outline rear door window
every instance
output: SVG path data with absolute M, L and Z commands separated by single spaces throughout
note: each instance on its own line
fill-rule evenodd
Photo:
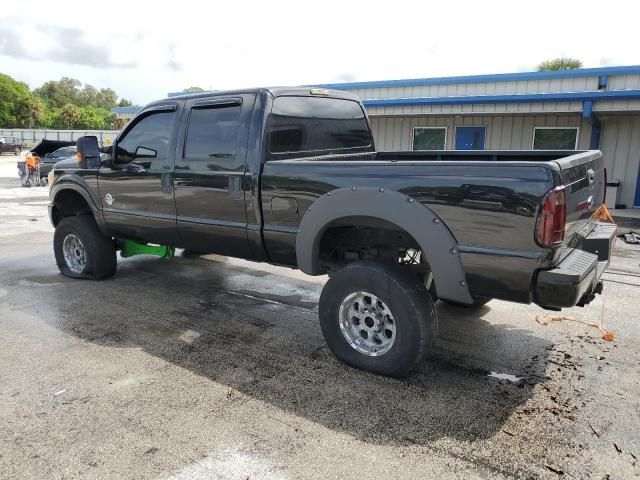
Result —
M 241 106 L 236 104 L 191 109 L 184 151 L 184 159 L 191 161 L 202 161 L 210 163 L 223 163 L 227 160 L 230 165 L 234 162 L 236 153 L 236 146 Z
M 364 112 L 358 102 L 342 99 L 310 97 L 280 96 L 274 100 L 269 125 L 269 149 L 272 154 L 337 151 L 353 149 L 364 149 L 372 145 L 371 136 Z

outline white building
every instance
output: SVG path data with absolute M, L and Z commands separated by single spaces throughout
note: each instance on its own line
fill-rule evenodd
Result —
M 609 182 L 620 181 L 618 203 L 627 207 L 640 206 L 640 189 L 638 179 L 640 163 L 640 66 L 583 69 L 547 72 L 534 72 L 331 84 L 318 86 L 350 91 L 362 99 L 370 117 L 378 150 L 465 149 L 601 149 L 605 158 Z

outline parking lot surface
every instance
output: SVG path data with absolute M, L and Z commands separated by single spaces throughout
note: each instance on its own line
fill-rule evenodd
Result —
M 0 167 L 0 478 L 170 478 L 174 479 L 419 478 L 591 478 L 629 479 L 640 475 L 640 248 L 618 243 L 603 294 L 587 307 L 564 310 L 563 315 L 602 324 L 616 335 L 614 342 L 605 342 L 599 329 L 571 321 L 537 324 L 534 316 L 545 312 L 538 307 L 493 301 L 476 312 L 438 303 L 440 335 L 427 362 L 406 380 L 389 379 L 355 370 L 337 361 L 324 343 L 317 318 L 317 300 L 325 278 L 308 277 L 296 271 L 213 256 L 192 257 L 179 254 L 171 260 L 148 256 L 120 259 L 115 278 L 100 282 L 71 280 L 59 274 L 52 253 L 52 229 L 47 218 L 48 188 L 20 188 L 15 169 L 15 157 L 1 156 Z

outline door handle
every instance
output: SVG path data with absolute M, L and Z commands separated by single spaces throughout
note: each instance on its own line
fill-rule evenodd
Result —
M 173 183 L 172 174 L 170 173 L 165 173 L 161 174 L 161 190 L 162 192 L 167 194 L 171 194 L 173 189 Z
M 592 169 L 588 169 L 587 172 L 587 176 L 589 184 L 590 185 L 592 185 L 594 183 L 595 177 L 595 171 Z
M 241 177 L 235 176 L 228 176 L 228 191 L 230 196 L 237 199 L 242 198 Z

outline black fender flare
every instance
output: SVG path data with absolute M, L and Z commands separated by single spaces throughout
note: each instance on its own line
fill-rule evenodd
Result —
M 298 268 L 307 274 L 314 275 L 325 273 L 319 263 L 319 246 L 322 235 L 332 221 L 345 217 L 362 216 L 380 219 L 394 224 L 412 236 L 419 245 L 429 264 L 434 278 L 437 293 L 440 298 L 470 305 L 473 301 L 469 291 L 457 241 L 444 223 L 431 209 L 412 198 L 399 192 L 373 187 L 352 187 L 337 189 L 327 193 L 315 200 L 302 219 L 296 237 L 296 253 Z
M 80 175 L 67 174 L 57 179 L 51 188 L 49 195 L 50 201 L 50 212 L 54 205 L 58 195 L 65 191 L 72 191 L 78 193 L 85 201 L 89 207 L 100 229 L 104 231 L 104 223 L 102 215 L 102 208 L 99 196 L 91 188 Z M 51 221 L 53 226 L 53 217 Z

